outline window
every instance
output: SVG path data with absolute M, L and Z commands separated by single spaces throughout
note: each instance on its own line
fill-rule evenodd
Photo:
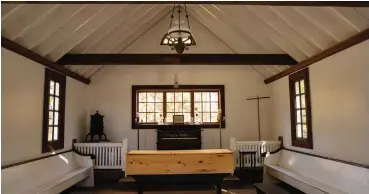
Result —
M 50 70 L 46 68 L 45 73 L 44 99 L 43 125 L 42 146 L 42 153 L 48 152 L 64 148 L 64 123 L 65 101 L 65 93 L 66 77 L 54 71 Z
M 182 85 L 177 89 L 167 85 L 165 86 L 132 86 L 132 128 L 148 129 L 155 128 L 165 116 L 167 124 L 173 122 L 173 115 L 184 115 L 184 123 L 189 124 L 193 118 L 193 120 L 201 123 L 203 128 L 218 128 L 219 126 L 217 119 L 219 109 L 222 109 L 222 116 L 225 117 L 224 92 L 224 85 L 210 85 L 200 86 Z M 134 117 L 137 115 L 140 121 L 140 125 L 138 127 Z M 222 127 L 225 128 L 225 121 L 222 121 Z
M 294 74 L 289 76 L 290 101 L 291 122 L 291 126 L 292 144 L 294 146 L 312 149 L 313 147 L 312 131 L 311 118 L 310 97 L 309 74 L 308 68 L 300 71 Z

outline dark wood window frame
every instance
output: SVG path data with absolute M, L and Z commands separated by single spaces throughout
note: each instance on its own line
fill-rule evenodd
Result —
M 310 91 L 309 70 L 310 69 L 306 68 L 298 72 L 289 76 L 289 81 L 290 103 L 291 125 L 291 130 L 292 146 L 300 147 L 309 149 L 313 149 L 313 140 L 312 125 L 311 108 Z M 297 94 L 296 93 L 295 83 L 304 79 L 304 92 L 305 93 L 301 94 L 301 87 L 299 82 L 299 95 L 305 95 L 305 106 L 304 110 L 306 110 L 306 122 L 304 123 L 302 113 L 303 108 L 302 107 L 302 101 L 299 97 L 300 103 L 300 108 L 295 108 L 296 98 Z M 305 139 L 302 131 L 301 134 L 301 138 L 297 137 L 296 128 L 297 124 L 301 125 L 301 131 L 303 126 L 305 123 L 307 127 L 307 136 Z M 301 122 L 299 123 L 297 121 L 297 116 L 298 110 L 300 110 L 301 116 Z
M 219 103 L 222 110 L 222 114 L 223 118 L 225 118 L 225 89 L 224 85 L 180 85 L 179 88 L 174 88 L 173 85 L 133 85 L 132 88 L 132 113 L 131 117 L 132 129 L 155 129 L 157 128 L 157 124 L 137 124 L 135 120 L 137 110 L 137 106 L 138 98 L 137 92 L 142 91 L 166 91 L 170 90 L 172 92 L 179 92 L 197 90 L 202 92 L 211 91 L 219 91 L 220 99 Z M 203 127 L 201 128 L 219 128 L 219 124 L 212 123 L 210 124 L 204 123 L 200 125 Z M 222 122 L 220 127 L 225 128 L 225 119 Z M 190 106 L 193 106 L 193 100 L 192 101 L 192 105 Z M 165 100 L 165 95 L 164 98 Z
M 42 153 L 50 152 L 64 148 L 64 132 L 65 122 L 64 124 L 65 118 L 65 104 L 66 82 L 66 76 L 58 73 L 47 68 L 45 70 L 44 97 L 43 118 L 42 143 Z M 53 112 L 53 122 L 52 127 L 57 126 L 58 130 L 57 140 L 54 140 L 54 133 L 52 136 L 53 141 L 48 141 L 49 127 L 49 112 Z M 55 94 L 56 89 L 54 89 L 54 94 L 50 94 L 50 81 L 54 81 L 55 83 L 59 83 L 59 95 Z M 53 104 L 54 102 L 53 109 L 54 110 L 50 110 L 49 105 L 50 97 L 54 97 Z M 55 112 L 58 112 L 58 124 L 54 126 L 54 120 Z M 59 100 L 59 105 L 57 110 L 55 107 L 55 100 L 58 96 Z

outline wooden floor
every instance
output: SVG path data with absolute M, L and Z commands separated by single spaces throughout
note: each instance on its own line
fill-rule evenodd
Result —
M 91 191 L 85 191 L 79 190 L 81 191 L 74 191 L 70 193 L 72 194 L 135 194 L 138 192 L 130 191 L 124 191 L 116 189 L 94 189 Z M 201 190 L 199 191 L 147 191 L 143 193 L 145 194 L 215 194 L 215 191 L 211 190 Z M 256 190 L 255 189 L 250 187 L 250 188 L 241 189 L 233 190 L 223 190 L 222 194 L 256 194 Z

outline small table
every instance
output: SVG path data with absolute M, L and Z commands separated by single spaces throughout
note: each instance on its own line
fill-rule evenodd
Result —
M 256 155 L 257 151 L 256 150 L 244 149 L 240 149 L 238 150 L 239 156 L 239 160 L 241 172 L 243 174 L 245 173 L 246 169 L 244 165 L 245 157 L 250 156 L 251 161 L 251 165 L 250 165 L 252 169 L 253 170 L 256 166 Z

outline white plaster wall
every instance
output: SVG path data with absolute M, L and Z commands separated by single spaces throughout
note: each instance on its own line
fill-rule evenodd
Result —
M 311 92 L 312 124 L 314 146 L 313 150 L 293 148 L 326 156 L 365 164 L 369 164 L 369 57 L 369 40 L 359 44 L 318 62 L 309 67 Z M 291 133 L 289 103 L 288 76 L 269 85 L 271 92 L 273 109 L 272 110 L 273 117 L 272 122 L 274 138 L 283 134 L 286 147 L 291 147 Z
M 90 115 L 99 110 L 104 116 L 105 132 L 110 139 L 114 141 L 121 141 L 122 138 L 128 137 L 129 141 L 128 150 L 137 149 L 137 130 L 132 130 L 131 125 L 131 89 L 132 85 L 169 85 L 173 84 L 173 78 L 174 74 L 178 74 L 180 84 L 186 85 L 219 84 L 225 85 L 226 127 L 223 131 L 223 147 L 229 147 L 229 138 L 234 137 L 238 140 L 257 140 L 258 136 L 257 127 L 257 110 L 256 101 L 246 101 L 246 97 L 253 97 L 257 95 L 268 95 L 268 90 L 261 77 L 252 69 L 248 66 L 181 66 L 177 65 L 167 66 L 120 66 L 106 65 L 98 74 L 94 76 L 90 85 L 89 95 L 89 101 Z M 156 149 L 156 131 L 151 130 L 140 130 L 140 149 Z M 204 129 L 203 134 L 203 148 L 219 148 L 219 129 Z M 266 101 L 261 102 L 262 134 L 262 139 L 266 140 L 270 139 L 269 132 L 269 103 L 267 99 Z
M 2 165 L 6 165 L 12 163 L 26 160 L 41 156 L 42 134 L 43 97 L 44 91 L 44 66 L 37 63 L 6 49 L 1 48 L 2 59 L 1 64 L 1 106 L 1 143 Z M 65 138 L 64 149 L 59 151 L 71 149 L 71 143 L 74 138 L 80 139 L 85 134 L 86 128 L 86 104 L 86 94 L 87 86 L 71 78 L 67 77 L 66 96 L 65 125 Z

